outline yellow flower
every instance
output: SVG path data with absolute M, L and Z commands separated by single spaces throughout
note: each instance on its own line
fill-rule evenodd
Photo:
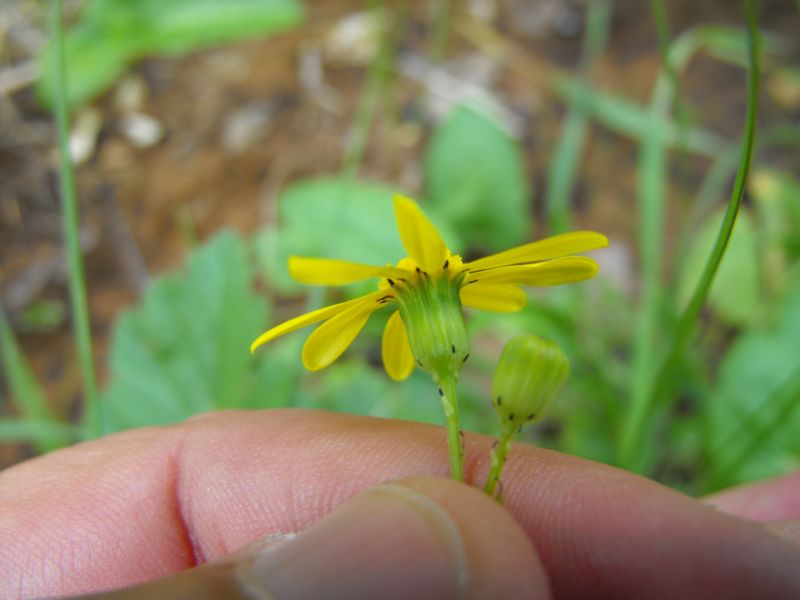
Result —
M 394 210 L 400 237 L 408 255 L 394 266 L 373 266 L 334 259 L 289 257 L 289 271 L 296 280 L 309 284 L 341 285 L 373 278 L 379 278 L 378 290 L 359 298 L 325 307 L 287 321 L 265 332 L 252 343 L 251 352 L 273 339 L 311 324 L 324 321 L 308 338 L 303 349 L 303 362 L 306 368 L 313 371 L 327 367 L 343 353 L 362 329 L 373 312 L 389 305 L 397 306 L 385 326 L 382 343 L 382 356 L 386 371 L 394 380 L 403 380 L 411 374 L 416 364 L 437 376 L 447 371 L 456 374 L 469 352 L 460 306 L 496 312 L 516 312 L 526 305 L 526 294 L 519 286 L 546 286 L 578 282 L 594 277 L 598 265 L 590 258 L 570 255 L 607 246 L 606 236 L 590 231 L 571 232 L 530 243 L 466 263 L 457 255 L 451 253 L 433 225 L 413 200 L 396 194 L 394 198 Z

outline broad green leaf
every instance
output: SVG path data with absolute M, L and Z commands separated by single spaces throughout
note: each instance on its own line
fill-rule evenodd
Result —
M 178 54 L 215 44 L 279 32 L 297 25 L 303 20 L 303 5 L 297 0 L 94 0 L 87 4 L 79 22 L 67 33 L 65 58 L 68 88 L 68 106 L 76 107 L 90 100 L 110 86 L 134 61 L 146 56 L 165 53 Z M 53 45 L 48 45 L 42 55 L 42 76 L 39 81 L 38 95 L 47 104 L 52 103 L 55 60 Z
M 712 472 L 724 478 L 716 483 L 727 485 L 777 475 L 800 466 L 800 398 L 783 398 L 781 392 L 800 371 L 800 353 L 797 348 L 800 337 L 800 281 L 795 280 L 773 320 L 768 326 L 744 334 L 735 342 L 722 361 L 717 382 L 707 404 L 710 430 L 709 449 Z M 751 445 L 752 437 L 759 445 L 740 465 L 736 459 L 740 450 Z M 768 435 L 762 437 L 759 432 L 768 426 Z M 778 406 L 769 403 L 775 399 L 784 405 Z
M 758 305 L 760 290 L 758 252 L 756 234 L 748 213 L 744 211 L 740 212 L 726 252 L 711 288 L 708 300 L 712 308 L 719 317 L 729 323 L 735 325 L 744 323 Z M 699 280 L 718 233 L 723 216 L 721 210 L 712 214 L 700 228 L 690 243 L 678 280 L 678 302 L 681 307 L 687 304 Z
M 111 382 L 105 396 L 109 429 L 115 430 L 151 424 L 161 424 L 179 421 L 199 412 L 222 408 L 275 406 L 286 401 L 284 376 L 291 372 L 282 361 L 265 352 L 254 357 L 249 354 L 249 343 L 266 327 L 268 312 L 265 302 L 252 291 L 253 270 L 245 243 L 234 233 L 222 233 L 195 251 L 190 258 L 187 270 L 155 280 L 146 293 L 141 306 L 123 315 L 114 328 L 110 356 Z
M 381 368 L 368 365 L 361 356 L 353 356 L 339 361 L 315 377 L 313 394 L 304 399 L 303 406 L 362 415 L 399 419 L 442 425 L 444 421 L 442 405 L 434 384 L 429 376 L 417 370 L 406 380 L 400 383 L 391 381 Z M 491 433 L 496 431 L 497 417 L 491 409 L 488 400 L 471 390 L 468 382 L 461 380 L 458 388 L 461 423 L 465 430 Z
M 375 407 L 379 405 L 390 392 L 391 380 L 383 373 L 374 368 L 369 367 L 360 357 L 355 357 L 338 362 L 324 371 L 314 394 L 307 401 L 309 407 L 354 414 L 367 415 L 372 414 Z
M 257 242 L 257 251 L 262 265 L 281 289 L 296 289 L 288 273 L 286 266 L 289 255 L 335 258 L 377 265 L 398 262 L 405 254 L 394 220 L 392 197 L 396 190 L 382 185 L 361 182 L 344 178 L 325 178 L 300 182 L 288 186 L 279 198 L 280 229 L 263 231 Z M 430 215 L 450 248 L 457 252 L 458 242 L 436 216 Z
M 135 41 L 129 37 L 112 37 L 103 33 L 93 26 L 88 24 L 74 30 L 65 38 L 64 47 L 67 78 L 67 106 L 74 108 L 83 105 L 108 88 L 126 72 L 133 58 L 137 54 Z M 55 94 L 55 76 L 57 65 L 52 45 L 48 45 L 40 58 L 41 74 L 37 83 L 37 96 L 47 106 L 52 105 Z
M 434 133 L 424 156 L 424 167 L 426 195 L 434 209 L 451 223 L 470 246 L 501 250 L 522 242 L 530 232 L 531 216 L 529 209 L 530 190 L 526 180 L 523 156 L 517 144 L 490 118 L 469 108 L 462 106 L 455 109 Z

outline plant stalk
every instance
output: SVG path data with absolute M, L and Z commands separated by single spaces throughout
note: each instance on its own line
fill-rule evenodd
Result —
M 484 491 L 491 497 L 497 497 L 498 501 L 502 504 L 502 487 L 500 490 L 500 494 L 496 496 L 496 491 L 500 483 L 500 477 L 505 464 L 506 458 L 511 446 L 511 442 L 514 434 L 514 429 L 508 429 L 503 432 L 499 438 L 496 447 L 491 450 L 491 468 L 484 487 Z
M 460 426 L 455 377 L 449 375 L 438 379 L 439 388 L 446 420 L 448 446 L 450 462 L 451 478 L 457 481 L 463 481 L 463 470 L 464 450 Z
M 56 54 L 54 112 L 57 128 L 61 201 L 66 249 L 73 329 L 84 389 L 84 423 L 90 435 L 99 436 L 102 432 L 102 418 L 97 389 L 84 273 L 79 235 L 79 224 L 75 175 L 68 144 L 69 122 L 67 99 L 67 80 L 62 17 L 62 0 L 51 0 L 51 29 Z

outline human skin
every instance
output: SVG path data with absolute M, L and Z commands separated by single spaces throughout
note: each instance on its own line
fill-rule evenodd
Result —
M 0 473 L 0 598 L 66 595 L 117 588 L 153 580 L 222 558 L 265 537 L 305 530 L 339 507 L 355 515 L 382 493 L 350 500 L 378 484 L 421 476 L 447 477 L 448 458 L 443 429 L 425 424 L 291 409 L 259 412 L 213 412 L 174 426 L 134 430 L 85 443 L 14 466 Z M 505 511 L 474 489 L 441 479 L 414 479 L 391 485 L 430 499 L 448 514 L 463 539 L 472 576 L 468 597 L 488 597 L 489 583 L 507 571 L 509 589 L 531 590 L 531 597 L 589 598 L 800 597 L 800 547 L 791 540 L 798 530 L 790 521 L 799 518 L 800 481 L 797 477 L 723 493 L 703 503 L 629 472 L 519 443 L 513 447 L 504 476 Z M 465 479 L 478 487 L 488 474 L 490 437 L 467 434 Z M 756 516 L 762 520 L 784 520 L 778 536 L 762 524 L 723 512 L 742 513 L 765 494 L 781 494 Z M 380 563 L 380 547 L 371 553 L 361 545 L 367 559 Z M 376 509 L 373 521 L 380 527 L 380 511 Z

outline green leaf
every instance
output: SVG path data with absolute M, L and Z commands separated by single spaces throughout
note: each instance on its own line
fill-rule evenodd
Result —
M 312 376 L 316 384 L 312 393 L 303 399 L 302 406 L 334 411 L 435 424 L 441 426 L 444 422 L 443 410 L 435 385 L 428 375 L 417 369 L 406 381 L 392 382 L 381 367 L 371 367 L 354 351 L 349 358 L 345 357 L 318 375 Z M 465 430 L 489 433 L 497 430 L 497 417 L 484 396 L 473 393 L 467 381 L 461 380 L 458 385 L 458 392 L 462 426 Z
M 741 28 L 723 25 L 704 25 L 695 30 L 698 37 L 701 41 L 705 50 L 720 61 L 727 62 L 746 68 L 748 67 L 748 43 L 746 30 Z M 765 55 L 771 55 L 787 51 L 786 42 L 779 36 L 764 32 L 761 35 L 761 46 Z
M 379 184 L 371 184 L 345 178 L 325 178 L 296 183 L 288 186 L 279 198 L 280 229 L 262 231 L 257 241 L 257 250 L 261 265 L 281 290 L 298 289 L 288 274 L 286 266 L 289 255 L 334 258 L 377 265 L 395 263 L 406 255 L 400 240 L 394 220 L 392 197 L 395 190 Z M 452 249 L 457 241 L 442 223 L 434 219 L 440 232 Z
M 721 263 L 708 297 L 709 304 L 719 317 L 730 324 L 737 325 L 744 323 L 758 305 L 760 292 L 758 247 L 756 235 L 753 225 L 748 213 L 743 210 L 739 214 L 727 251 Z M 680 307 L 685 306 L 697 285 L 707 259 L 710 254 L 722 221 L 722 211 L 717 211 L 709 217 L 699 230 L 689 245 L 683 267 L 678 277 L 678 302 Z
M 167 2 L 160 0 L 138 0 L 139 9 L 147 25 L 146 31 L 141 32 L 143 51 L 147 53 L 162 52 L 173 53 L 184 52 L 205 46 L 282 31 L 300 24 L 303 17 L 303 6 L 296 0 L 171 0 Z
M 648 136 L 651 120 L 647 108 L 627 98 L 585 83 L 577 79 L 563 78 L 555 81 L 554 90 L 567 101 L 579 101 L 584 109 L 599 123 L 619 134 L 640 140 Z M 696 127 L 688 127 L 680 126 L 671 119 L 661 118 L 659 124 L 664 130 L 666 141 L 671 148 L 680 147 L 683 151 L 691 152 L 716 159 L 725 147 L 725 140 L 715 133 Z
M 784 395 L 781 391 L 796 378 L 800 368 L 800 355 L 797 342 L 800 337 L 800 281 L 795 280 L 773 320 L 768 326 L 747 333 L 739 338 L 723 359 L 717 383 L 711 393 L 707 407 L 710 430 L 710 456 L 712 473 L 717 473 L 719 485 L 728 485 L 781 474 L 800 465 L 800 398 Z M 735 460 L 740 450 L 753 446 L 753 452 L 742 462 Z M 782 406 L 770 404 L 776 398 Z M 759 435 L 767 427 L 768 436 Z
M 15 400 L 16 408 L 23 417 L 18 422 L 56 422 L 57 418 L 47 399 L 44 390 L 21 351 L 11 328 L 0 310 L 0 357 L 10 390 Z M 61 431 L 52 428 L 39 435 L 26 437 L 23 439 L 35 441 L 37 448 L 43 453 L 65 445 L 67 440 Z
M 315 408 L 347 413 L 365 415 L 373 414 L 374 410 L 390 392 L 391 381 L 385 374 L 374 368 L 369 367 L 361 358 L 354 357 L 350 359 L 340 361 L 322 373 L 320 379 L 320 384 L 313 395 L 307 399 L 307 406 Z
M 265 328 L 268 312 L 265 302 L 252 291 L 253 270 L 245 243 L 235 234 L 224 232 L 193 252 L 185 271 L 163 277 L 153 282 L 140 307 L 123 315 L 117 323 L 113 333 L 110 357 L 111 381 L 105 399 L 109 416 L 108 428 L 114 430 L 153 424 L 176 422 L 203 411 L 226 408 L 274 406 L 286 402 L 284 382 L 273 388 L 273 382 L 289 371 L 281 360 L 268 353 L 259 353 L 254 357 L 249 354 L 249 343 Z
M 469 108 L 462 106 L 457 108 L 441 125 L 434 134 L 424 155 L 424 171 L 427 196 L 436 212 L 446 218 L 459 232 L 470 246 L 484 247 L 490 250 L 501 250 L 523 241 L 531 229 L 531 216 L 528 207 L 530 191 L 526 181 L 523 156 L 517 144 L 490 118 Z
M 762 168 L 755 171 L 750 180 L 750 187 L 760 218 L 764 226 L 766 241 L 769 250 L 800 256 L 800 204 L 797 200 L 800 196 L 800 181 L 785 172 L 767 168 Z M 775 276 L 784 275 L 780 270 Z
M 67 106 L 73 108 L 83 105 L 108 88 L 127 71 L 136 52 L 134 40 L 129 37 L 115 38 L 102 33 L 95 27 L 88 24 L 76 29 L 66 36 L 64 43 L 64 57 L 67 75 Z M 54 102 L 57 64 L 54 48 L 50 43 L 40 57 L 41 73 L 37 83 L 37 94 L 41 102 L 46 106 L 52 106 Z
M 94 0 L 87 5 L 78 24 L 67 34 L 65 59 L 68 78 L 68 105 L 73 108 L 89 101 L 112 85 L 136 60 L 149 55 L 166 53 L 177 54 L 220 43 L 274 33 L 297 25 L 303 20 L 303 5 L 296 0 L 146 0 Z M 38 86 L 39 97 L 46 104 L 52 104 L 53 95 L 55 56 L 52 45 L 48 45 L 41 56 L 42 72 Z

